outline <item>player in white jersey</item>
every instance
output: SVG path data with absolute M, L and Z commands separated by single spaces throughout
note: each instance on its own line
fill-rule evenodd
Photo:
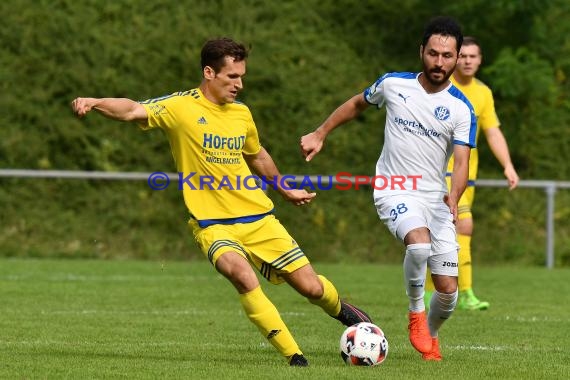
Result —
M 391 178 L 395 176 L 404 175 L 407 181 L 397 188 L 375 189 L 374 198 L 399 194 L 411 194 L 417 197 L 418 191 L 424 196 L 439 200 L 447 193 L 445 178 L 447 162 L 452 152 L 452 143 L 467 145 L 473 144 L 475 137 L 470 125 L 474 115 L 470 116 L 469 104 L 463 94 L 448 82 L 442 90 L 436 93 L 427 93 L 418 79 L 421 73 L 387 73 L 364 91 L 364 99 L 369 103 L 378 107 L 385 105 L 387 110 L 383 149 L 376 167 L 376 174 Z M 421 178 L 415 177 L 421 174 Z
M 439 327 L 451 316 L 457 301 L 458 248 L 454 223 L 457 217 L 458 201 L 467 184 L 470 147 L 475 147 L 476 121 L 471 103 L 448 81 L 456 65 L 463 37 L 460 28 L 454 20 L 446 17 L 437 17 L 427 24 L 420 48 L 423 70 L 419 73 L 390 73 L 381 77 L 363 92 L 355 95 L 339 107 L 313 132 L 301 137 L 301 148 L 308 162 L 322 149 L 326 136 L 337 127 L 353 119 L 372 104 L 379 108 L 385 104 L 387 110 L 383 149 L 376 167 L 376 179 L 390 179 L 390 186 L 373 182 L 374 190 L 374 202 L 380 218 L 394 235 L 405 244 L 404 271 L 406 290 L 409 300 L 409 338 L 414 348 L 420 352 L 424 360 L 441 360 L 438 335 Z M 426 268 L 429 264 L 436 289 L 427 318 L 423 299 Z M 449 194 L 446 187 L 445 176 L 448 159 L 453 152 L 455 161 Z

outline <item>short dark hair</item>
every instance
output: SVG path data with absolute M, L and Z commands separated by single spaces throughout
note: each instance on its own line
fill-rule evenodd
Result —
M 470 46 L 474 45 L 478 47 L 479 49 L 479 53 L 482 54 L 482 50 L 481 46 L 479 42 L 475 37 L 471 36 L 464 36 L 462 46 Z
M 224 59 L 228 56 L 233 58 L 237 61 L 242 61 L 247 59 L 248 55 L 248 51 L 244 45 L 233 40 L 232 38 L 225 37 L 208 40 L 203 46 L 201 52 L 201 63 L 202 71 L 207 65 L 213 68 L 215 72 L 219 72 L 225 63 Z
M 425 48 L 429 39 L 432 35 L 439 34 L 445 36 L 453 36 L 456 40 L 457 50 L 458 54 L 463 42 L 463 36 L 461 28 L 457 22 L 453 18 L 445 16 L 438 16 L 431 19 L 428 23 L 425 28 L 423 37 L 422 42 L 422 46 Z

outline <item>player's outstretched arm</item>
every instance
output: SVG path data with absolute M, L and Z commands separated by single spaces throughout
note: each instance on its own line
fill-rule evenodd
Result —
M 327 135 L 339 126 L 357 117 L 369 105 L 365 100 L 363 94 L 359 93 L 348 100 L 332 112 L 327 118 L 324 123 L 319 126 L 316 130 L 306 135 L 302 136 L 300 143 L 301 149 L 306 161 L 311 161 L 314 156 L 319 153 L 322 148 Z
M 96 110 L 97 111 L 106 117 L 114 120 L 125 121 L 146 121 L 148 117 L 146 110 L 142 105 L 130 99 L 124 98 L 86 98 L 78 97 L 72 101 L 71 106 L 74 113 L 79 117 L 83 117 L 92 110 Z
M 303 189 L 294 189 L 282 181 L 282 177 L 272 158 L 263 146 L 258 154 L 252 155 L 244 155 L 244 158 L 253 171 L 264 179 L 288 201 L 297 205 L 302 205 L 310 203 L 312 199 L 316 196 L 316 193 L 310 193 Z
M 491 150 L 504 169 L 504 174 L 508 181 L 510 191 L 517 187 L 519 181 L 519 177 L 512 163 L 507 142 L 503 134 L 499 128 L 490 128 L 484 130 L 487 141 Z

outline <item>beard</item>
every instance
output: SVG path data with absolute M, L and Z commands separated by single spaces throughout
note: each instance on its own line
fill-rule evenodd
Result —
M 429 83 L 435 86 L 438 86 L 443 84 L 446 83 L 452 74 L 453 73 L 453 69 L 447 72 L 443 70 L 439 69 L 434 69 L 428 70 L 424 64 L 423 72 L 425 76 Z M 436 74 L 441 74 L 441 77 L 438 78 L 433 75 Z

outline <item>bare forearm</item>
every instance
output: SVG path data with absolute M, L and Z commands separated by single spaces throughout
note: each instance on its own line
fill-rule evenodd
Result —
M 449 195 L 454 201 L 458 201 L 465 190 L 467 184 L 469 173 L 469 164 L 470 148 L 463 146 L 454 146 L 454 164 L 451 179 L 451 186 Z
M 306 161 L 310 161 L 315 155 L 319 153 L 322 148 L 327 135 L 333 130 L 339 126 L 357 117 L 368 105 L 362 94 L 357 94 L 348 100 L 332 112 L 324 122 L 314 131 L 302 137 L 300 143 L 302 152 L 306 159 Z
M 122 121 L 141 121 L 146 120 L 147 116 L 146 111 L 142 105 L 130 99 L 124 98 L 76 98 L 72 103 L 72 107 L 75 113 L 80 117 L 82 117 L 92 110 L 95 110 L 110 119 Z
M 266 150 L 263 147 L 262 150 L 257 154 L 253 156 L 244 156 L 248 164 L 253 171 L 259 176 L 265 179 L 267 182 L 276 184 L 275 188 L 278 190 L 280 187 L 279 185 L 281 174 L 272 158 Z
M 499 128 L 493 128 L 485 130 L 486 137 L 492 152 L 502 166 L 504 170 L 503 172 L 509 183 L 509 189 L 513 189 L 517 187 L 519 180 L 518 174 L 511 160 L 508 146 L 505 137 Z
M 316 195 L 316 193 L 310 193 L 303 189 L 295 189 L 294 186 L 290 186 L 282 180 L 282 177 L 272 158 L 266 150 L 263 148 L 258 154 L 250 156 L 244 155 L 244 157 L 252 170 L 257 174 L 261 176 L 268 185 L 270 187 L 279 192 L 284 198 L 286 200 L 298 206 L 302 205 L 309 204 Z
M 125 98 L 100 98 L 96 103 L 93 108 L 104 116 L 112 119 L 126 121 L 130 121 L 134 119 L 133 115 L 137 105 L 137 103 L 132 100 Z
M 494 155 L 502 166 L 504 168 L 512 164 L 508 146 L 505 138 L 503 134 L 498 130 L 487 136 L 487 138 L 490 148 Z
M 325 121 L 314 131 L 324 138 L 333 130 L 338 127 L 357 117 L 366 107 L 367 103 L 364 102 L 362 94 L 357 94 L 333 111 Z
M 455 163 L 451 177 L 450 197 L 455 200 L 459 200 L 466 188 L 468 179 L 468 165 L 464 165 Z

